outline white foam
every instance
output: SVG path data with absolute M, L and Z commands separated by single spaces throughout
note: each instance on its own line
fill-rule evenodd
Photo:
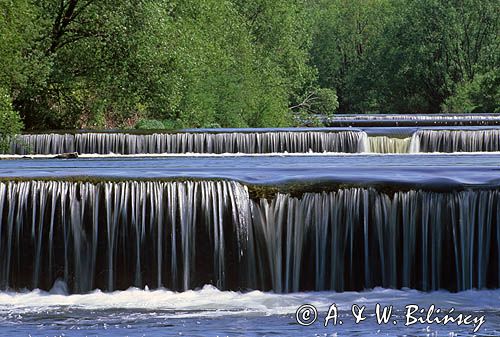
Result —
M 209 158 L 245 157 L 315 157 L 334 156 L 338 157 L 375 156 L 420 156 L 439 155 L 452 156 L 475 155 L 500 155 L 500 152 L 496 152 L 456 152 L 452 153 L 442 152 L 429 152 L 407 153 L 380 153 L 366 152 L 350 153 L 328 152 L 286 153 L 288 152 L 278 153 L 261 153 L 257 154 L 237 153 L 210 154 L 194 153 L 173 154 L 171 153 L 147 154 L 116 154 L 112 153 L 108 154 L 80 154 L 79 158 L 87 159 L 126 158 L 188 158 L 192 157 Z M 0 155 L 0 160 L 17 159 L 54 159 L 55 155 Z
M 427 306 L 431 304 L 448 309 L 452 307 L 466 311 L 488 310 L 497 311 L 500 298 L 500 290 L 474 290 L 457 293 L 451 293 L 444 291 L 425 293 L 414 290 L 402 290 L 378 289 L 362 292 L 316 292 L 280 294 L 257 291 L 245 292 L 221 291 L 212 286 L 206 286 L 199 290 L 192 290 L 184 292 L 174 292 L 164 289 L 152 290 L 132 288 L 127 290 L 107 293 L 97 290 L 87 294 L 64 295 L 60 293 L 64 287 L 60 285 L 50 292 L 38 290 L 26 292 L 0 292 L 0 314 L 11 313 L 21 314 L 56 311 L 66 307 L 72 309 L 91 310 L 124 309 L 147 311 L 159 311 L 166 316 L 179 318 L 184 317 L 214 317 L 240 315 L 285 315 L 294 314 L 298 307 L 304 304 L 312 304 L 319 310 L 326 310 L 334 302 L 340 310 L 350 310 L 352 304 L 373 306 L 377 303 L 403 308 L 411 303 Z

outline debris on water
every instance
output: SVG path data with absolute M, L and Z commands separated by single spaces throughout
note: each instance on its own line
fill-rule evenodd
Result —
M 62 153 L 53 157 L 56 159 L 71 159 L 78 158 L 78 153 L 76 152 L 71 152 L 67 153 Z

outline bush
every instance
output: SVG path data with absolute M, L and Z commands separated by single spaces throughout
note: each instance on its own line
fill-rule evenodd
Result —
M 485 113 L 500 112 L 500 80 L 499 71 L 493 70 L 484 74 L 476 75 L 472 81 L 462 83 L 458 85 L 454 94 L 446 99 L 442 107 L 444 112 L 453 113 Z
M 3 88 L 0 88 L 0 151 L 3 152 L 8 147 L 9 143 L 9 139 L 13 136 L 21 132 L 23 125 L 20 117 L 18 113 L 13 110 L 12 105 L 12 101 L 8 91 Z
M 137 122 L 135 126 L 136 129 L 147 130 L 156 130 L 165 129 L 165 127 L 164 123 L 158 120 L 152 119 L 142 119 Z
M 320 115 L 331 116 L 339 108 L 339 104 L 337 94 L 335 90 L 327 88 L 320 88 L 316 90 L 316 94 L 317 100 L 314 105 L 315 105 L 315 109 Z
M 207 123 L 203 125 L 202 124 L 202 128 L 221 128 L 221 125 L 219 123 L 213 122 L 211 123 Z
M 178 121 L 175 121 L 167 119 L 168 120 L 164 120 L 163 123 L 164 128 L 170 130 L 174 130 L 181 129 L 182 127 Z
M 324 118 L 332 116 L 338 108 L 339 106 L 338 98 L 335 90 L 327 88 L 317 88 L 308 92 L 301 98 L 301 102 L 290 109 L 295 113 L 296 125 L 303 126 L 322 126 Z

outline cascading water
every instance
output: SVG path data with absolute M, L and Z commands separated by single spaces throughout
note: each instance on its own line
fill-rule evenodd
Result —
M 424 129 L 413 133 L 411 137 L 370 136 L 365 132 L 361 132 L 360 146 L 357 152 L 378 153 L 423 153 L 440 152 L 444 153 L 465 152 L 493 152 L 500 151 L 500 129 L 457 130 L 428 130 Z
M 500 151 L 500 129 L 480 130 L 419 130 L 410 136 L 370 135 L 362 131 L 283 131 L 261 132 L 232 132 L 204 133 L 200 132 L 160 133 L 141 135 L 137 134 L 115 133 L 46 134 L 18 135 L 11 144 L 9 154 L 55 154 L 71 152 L 77 152 L 81 154 L 104 154 L 193 153 L 211 154 L 230 153 L 246 153 L 250 154 L 269 153 L 307 153 L 312 152 L 360 153 L 364 152 L 379 153 L 458 152 L 485 152 Z
M 392 114 L 376 114 L 348 115 L 341 114 L 328 117 L 322 119 L 323 123 L 328 126 L 342 127 L 365 126 L 390 126 L 394 127 L 403 126 L 428 126 L 432 127 L 439 126 L 473 126 L 500 125 L 500 114 L 473 114 L 467 113 L 465 114 L 406 114 L 402 115 Z
M 414 134 L 414 137 L 419 144 L 421 152 L 445 152 L 449 153 L 458 152 L 487 152 L 500 151 L 500 129 L 492 129 L 488 130 L 421 130 Z
M 108 290 L 147 284 L 154 287 L 166 286 L 173 289 L 186 289 L 212 282 L 222 288 L 235 286 L 226 275 L 226 264 L 236 263 L 241 258 L 248 233 L 248 192 L 244 186 L 236 183 L 218 181 L 161 183 L 157 182 L 83 183 L 30 181 L 15 183 L 0 183 L 0 251 L 1 255 L 0 284 L 2 288 L 15 287 L 46 288 L 51 286 L 57 278 L 62 278 L 71 285 L 73 292 L 85 292 L 97 287 Z M 226 250 L 230 252 L 233 256 L 226 255 Z
M 481 121 L 496 120 L 500 120 L 500 114 L 476 114 L 466 113 L 464 114 L 362 114 L 358 115 L 342 114 L 335 115 L 330 119 L 335 120 L 370 120 L 374 121 L 378 120 L 382 121 L 401 120 L 424 121 L 438 121 L 442 120 L 449 121 L 474 120 Z
M 399 192 L 389 195 L 373 189 L 341 189 L 328 193 L 306 193 L 300 199 L 280 194 L 270 202 L 263 200 L 253 212 L 258 214 L 255 231 L 264 233 L 256 237 L 266 249 L 258 264 L 266 266 L 257 274 L 264 279 L 270 273 L 273 290 L 286 292 L 304 289 L 327 290 L 344 290 L 370 288 L 376 286 L 391 288 L 409 287 L 430 290 L 444 288 L 458 290 L 498 286 L 498 255 L 500 247 L 498 228 L 500 221 L 500 193 L 496 191 L 463 191 L 455 194 L 419 191 Z M 261 287 L 266 288 L 265 281 Z
M 365 152 L 378 153 L 409 153 L 411 148 L 412 141 L 413 137 L 401 138 L 382 136 L 373 136 L 368 138 L 369 150 Z
M 386 192 L 370 188 L 342 188 L 329 192 L 305 193 L 299 196 L 278 193 L 266 198 L 253 197 L 245 185 L 230 181 L 139 181 L 107 182 L 14 181 L 0 183 L 0 288 L 36 288 L 49 289 L 57 279 L 63 279 L 73 292 L 80 293 L 96 288 L 109 290 L 148 286 L 184 290 L 212 283 L 222 289 L 258 289 L 285 292 L 304 290 L 356 290 L 374 287 L 460 290 L 500 286 L 500 191 L 496 189 L 469 189 L 460 191 L 440 192 L 417 190 Z
M 17 136 L 11 145 L 10 154 L 55 154 L 69 152 L 107 154 L 111 153 L 122 154 L 171 153 L 280 153 L 284 152 L 295 153 L 320 152 L 344 152 L 351 153 L 358 152 L 360 133 L 352 131 L 326 132 L 275 131 L 277 132 L 236 132 L 208 133 L 194 132 L 139 134 L 115 133 L 42 134 L 29 134 Z

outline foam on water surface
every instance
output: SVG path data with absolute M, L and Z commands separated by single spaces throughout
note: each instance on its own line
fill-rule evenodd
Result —
M 131 289 L 109 293 L 97 291 L 81 295 L 57 294 L 38 290 L 22 293 L 0 292 L 0 333 L 4 335 L 20 335 L 41 336 L 53 335 L 76 336 L 169 336 L 177 335 L 194 336 L 263 336 L 267 335 L 284 336 L 500 336 L 500 313 L 498 307 L 500 291 L 496 290 L 467 291 L 453 294 L 443 291 L 424 293 L 412 290 L 375 289 L 370 291 L 337 293 L 331 292 L 318 292 L 287 294 L 278 294 L 255 291 L 249 292 L 235 292 L 221 291 L 211 286 L 206 286 L 201 289 L 179 293 L 161 289 L 157 290 Z M 409 304 L 415 304 L 422 308 L 429 308 L 432 304 L 445 311 L 455 308 L 457 314 L 484 315 L 484 323 L 478 333 L 473 333 L 474 326 L 462 325 L 416 324 L 405 327 L 405 307 Z M 309 326 L 300 326 L 296 320 L 296 310 L 306 303 L 314 306 L 318 313 L 317 321 Z M 393 306 L 394 313 L 392 319 L 397 320 L 397 324 L 376 324 L 374 309 L 377 303 L 385 307 Z M 339 318 L 344 324 L 334 326 L 331 322 L 325 327 L 323 323 L 333 302 L 337 305 Z M 366 307 L 366 320 L 356 325 L 350 309 L 353 304 Z
M 471 311 L 480 310 L 499 311 L 500 290 L 472 290 L 455 293 L 445 291 L 425 292 L 410 289 L 396 290 L 380 288 L 361 292 L 306 292 L 286 294 L 278 294 L 270 292 L 254 291 L 245 292 L 221 291 L 212 285 L 207 285 L 200 289 L 181 292 L 175 292 L 165 289 L 157 289 L 153 290 L 133 288 L 127 290 L 108 293 L 96 290 L 86 294 L 66 294 L 63 284 L 57 282 L 51 291 L 36 290 L 20 292 L 0 292 L 0 313 L 12 312 L 23 313 L 59 310 L 63 307 L 86 310 L 126 309 L 147 310 L 163 310 L 175 315 L 177 310 L 187 312 L 184 317 L 205 315 L 209 317 L 253 313 L 264 315 L 285 315 L 294 314 L 299 306 L 306 303 L 312 304 L 319 310 L 327 310 L 333 302 L 340 310 L 349 311 L 353 303 L 364 305 L 374 305 L 378 303 L 402 308 L 409 303 L 416 303 L 422 306 L 435 304 L 445 308 L 463 308 Z

